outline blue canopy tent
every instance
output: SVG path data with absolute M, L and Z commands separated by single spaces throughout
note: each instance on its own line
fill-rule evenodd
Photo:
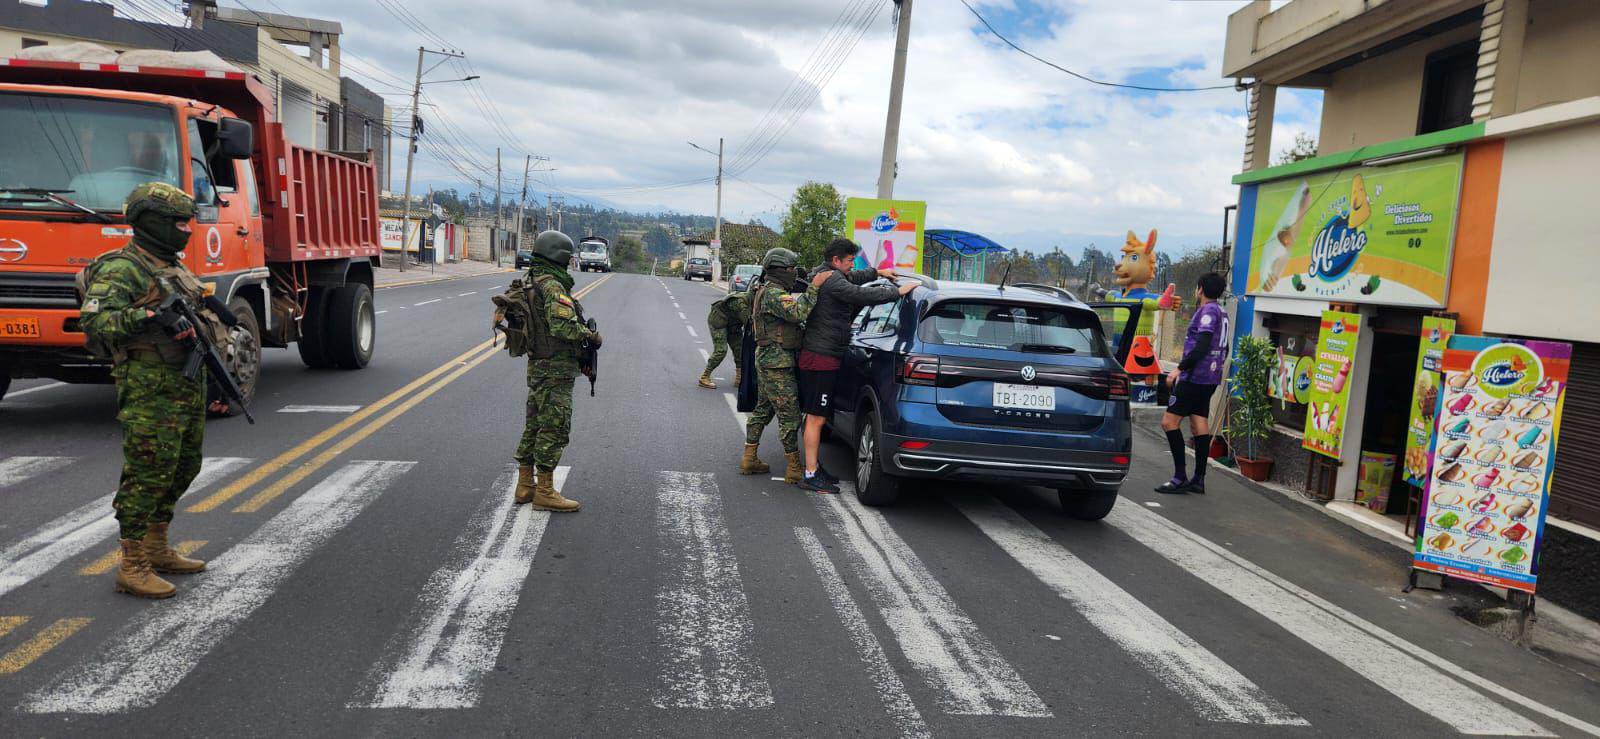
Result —
M 923 266 L 926 273 L 936 279 L 976 282 L 983 282 L 986 278 L 988 263 L 999 256 L 1009 254 L 1010 250 L 981 235 L 965 231 L 946 229 L 929 229 L 924 232 Z

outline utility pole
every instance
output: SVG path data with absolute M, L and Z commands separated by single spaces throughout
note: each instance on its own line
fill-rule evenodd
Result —
M 498 266 L 503 261 L 501 251 L 499 247 L 503 238 L 500 233 L 502 229 L 501 202 L 500 196 L 502 183 L 501 168 L 501 147 L 496 148 L 496 184 L 494 205 L 495 209 L 495 237 L 494 241 L 495 249 L 495 261 Z
M 463 54 L 445 51 L 433 51 L 419 45 L 416 74 L 411 101 L 412 123 L 408 140 L 408 149 L 406 163 L 406 175 L 403 201 L 404 213 L 402 224 L 400 266 L 400 270 L 404 272 L 407 255 L 406 251 L 410 230 L 411 194 L 414 158 L 421 127 L 419 101 L 424 72 L 423 63 L 425 54 L 432 53 L 448 58 L 465 56 Z M 478 76 L 474 75 L 459 81 L 474 79 Z
M 712 274 L 713 283 L 721 282 L 721 264 L 720 260 L 721 244 L 722 216 L 723 166 L 724 139 L 719 137 L 717 182 L 716 219 L 714 231 L 714 240 L 716 245 L 712 252 Z
M 525 208 L 527 197 L 527 189 L 529 170 L 531 163 L 531 155 L 527 155 L 525 161 L 525 165 L 522 189 L 519 204 L 517 223 L 516 227 L 517 237 L 517 248 L 520 252 L 520 240 L 523 233 Z
M 876 197 L 880 199 L 889 199 L 893 197 L 894 182 L 897 174 L 897 152 L 909 35 L 913 0 L 895 0 L 898 7 L 898 26 L 883 151 Z

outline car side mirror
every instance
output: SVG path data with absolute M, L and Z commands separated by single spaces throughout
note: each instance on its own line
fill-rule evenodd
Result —
M 233 160 L 248 159 L 251 155 L 253 148 L 253 127 L 249 122 L 238 118 L 223 118 L 220 122 L 217 134 L 217 140 L 219 144 L 218 153 L 225 158 Z

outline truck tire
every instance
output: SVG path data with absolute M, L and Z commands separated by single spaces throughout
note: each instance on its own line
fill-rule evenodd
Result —
M 300 320 L 300 337 L 296 343 L 302 361 L 309 367 L 321 369 L 333 366 L 327 355 L 324 346 L 326 330 L 324 321 L 326 312 L 327 291 L 322 288 L 314 287 L 309 290 L 306 314 Z
M 237 296 L 227 305 L 238 321 L 238 325 L 230 331 L 233 341 L 232 353 L 226 358 L 244 396 L 247 406 L 253 403 L 257 388 L 260 371 L 261 355 L 260 329 L 254 311 L 247 302 Z M 216 385 L 208 385 L 208 401 L 224 400 Z M 242 414 L 243 409 L 230 407 L 230 412 L 224 415 L 235 416 Z
M 3 399 L 5 395 L 8 391 L 12 381 L 8 369 L 0 366 L 0 399 Z
M 324 349 L 335 367 L 352 370 L 365 368 L 374 354 L 376 325 L 372 290 L 364 284 L 354 283 L 335 288 L 328 296 L 325 327 L 326 331 Z

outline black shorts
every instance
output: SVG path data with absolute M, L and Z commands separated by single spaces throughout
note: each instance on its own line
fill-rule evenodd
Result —
M 1208 417 L 1213 394 L 1218 386 L 1214 384 L 1197 384 L 1184 380 L 1180 380 L 1173 392 L 1166 412 L 1183 417 L 1191 416 Z
M 833 403 L 832 396 L 838 370 L 809 370 L 799 369 L 797 374 L 800 408 L 803 413 L 815 416 L 826 417 L 830 415 Z

